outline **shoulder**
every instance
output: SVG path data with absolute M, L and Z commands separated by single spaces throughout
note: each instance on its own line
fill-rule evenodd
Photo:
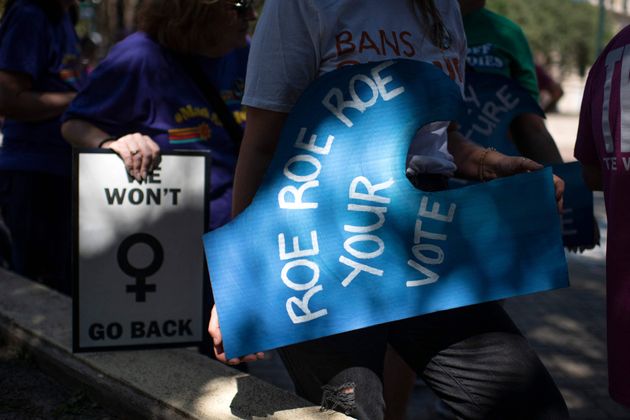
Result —
M 486 8 L 479 11 L 480 17 L 498 31 L 507 35 L 523 35 L 522 28 L 518 24 L 506 17 L 498 14 Z
M 102 64 L 112 67 L 119 67 L 130 70 L 134 70 L 158 66 L 164 62 L 166 50 L 153 40 L 149 36 L 142 32 L 135 32 L 113 46 Z
M 630 25 L 628 25 L 615 35 L 607 45 L 604 50 L 604 54 L 611 50 L 624 46 L 630 43 Z
M 48 26 L 52 24 L 42 9 L 36 5 L 28 1 L 17 1 L 2 20 L 2 25 L 5 30 L 9 27 L 22 24 L 26 25 L 30 28 L 37 28 L 38 32 L 42 30 L 44 26 Z

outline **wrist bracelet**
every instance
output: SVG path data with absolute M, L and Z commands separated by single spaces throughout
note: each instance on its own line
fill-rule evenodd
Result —
M 110 136 L 101 140 L 97 147 L 100 148 L 102 148 L 105 143 L 111 141 L 116 141 L 117 139 L 117 137 Z
M 492 151 L 496 151 L 497 150 L 493 147 L 489 147 L 489 148 L 484 149 L 483 153 L 480 159 L 478 169 L 478 177 L 481 182 L 485 181 L 484 177 L 485 161 L 487 154 Z

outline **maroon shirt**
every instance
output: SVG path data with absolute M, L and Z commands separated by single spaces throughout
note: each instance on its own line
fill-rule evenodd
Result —
M 607 255 L 607 297 L 609 381 L 611 396 L 616 400 L 630 407 L 630 130 L 630 27 L 626 27 L 610 42 L 594 64 L 588 76 L 582 104 L 579 127 L 575 149 L 575 157 L 585 165 L 598 165 L 601 169 L 608 222 Z

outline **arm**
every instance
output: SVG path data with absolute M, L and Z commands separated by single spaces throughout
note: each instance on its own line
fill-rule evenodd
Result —
M 475 179 L 483 181 L 541 169 L 543 166 L 526 157 L 516 157 L 504 155 L 492 149 L 486 149 L 474 143 L 467 139 L 458 131 L 449 131 L 448 144 L 448 150 L 453 155 L 455 163 L 458 168 L 457 174 L 464 178 Z M 558 176 L 553 176 L 558 211 L 561 212 L 562 208 L 562 198 L 564 190 L 564 183 Z
M 550 85 L 545 90 L 541 89 L 540 94 L 540 104 L 544 112 L 548 112 L 553 109 L 560 99 L 564 94 L 564 92 L 560 84 L 550 79 Z
M 526 113 L 517 116 L 511 123 L 510 128 L 512 139 L 520 153 L 524 156 L 537 162 L 544 164 L 554 164 L 563 162 L 559 151 L 551 135 L 545 126 L 544 119 L 538 115 L 530 113 Z
M 27 74 L 11 72 L 0 71 L 0 114 L 4 115 L 9 118 L 21 121 L 39 121 L 57 117 L 63 113 L 76 94 L 73 92 L 38 92 L 32 90 L 32 80 Z
M 150 172 L 158 166 L 160 159 L 159 155 L 160 149 L 158 145 L 149 137 L 138 133 L 129 134 L 118 138 L 112 136 L 87 121 L 78 119 L 70 119 L 63 124 L 61 129 L 63 137 L 74 147 L 96 148 L 101 147 L 107 149 L 111 149 L 119 155 L 123 161 L 127 170 L 136 180 L 140 181 L 146 179 L 148 171 Z
M 247 123 L 236 169 L 234 184 L 232 212 L 233 216 L 240 214 L 251 202 L 272 159 L 279 140 L 282 127 L 288 114 L 250 107 L 247 110 Z
M 267 169 L 272 159 L 279 140 L 282 127 L 287 117 L 286 113 L 270 111 L 258 108 L 248 107 L 247 112 L 247 123 L 237 165 L 234 183 L 232 212 L 234 216 L 238 215 L 251 203 L 261 183 Z M 217 360 L 234 365 L 243 362 L 251 362 L 264 357 L 263 352 L 227 360 L 224 352 L 221 333 L 216 306 L 212 307 L 208 331 L 213 340 L 214 350 Z

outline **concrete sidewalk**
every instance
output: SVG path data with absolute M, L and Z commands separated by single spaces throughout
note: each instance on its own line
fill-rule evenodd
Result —
M 0 268 L 0 334 L 5 340 L 24 348 L 29 352 L 39 367 L 57 380 L 74 388 L 80 388 L 103 406 L 124 418 L 143 419 L 215 419 L 219 420 L 235 418 L 248 419 L 264 418 L 283 419 L 339 419 L 347 417 L 335 412 L 321 412 L 318 407 L 286 391 L 199 354 L 196 349 L 174 349 L 72 354 L 71 349 L 71 299 L 38 284 Z

